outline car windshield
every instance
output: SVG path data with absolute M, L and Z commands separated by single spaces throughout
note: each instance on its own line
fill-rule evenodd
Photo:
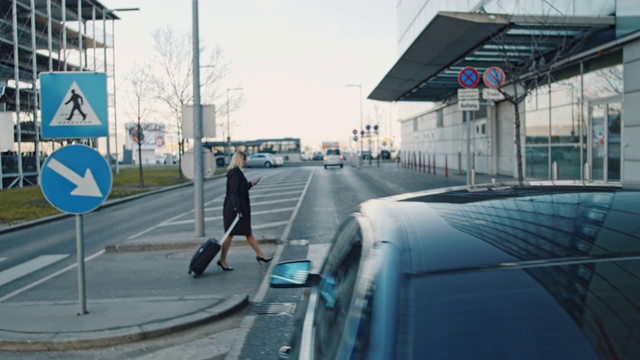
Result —
M 340 150 L 338 149 L 328 149 L 327 151 L 327 155 L 340 155 Z

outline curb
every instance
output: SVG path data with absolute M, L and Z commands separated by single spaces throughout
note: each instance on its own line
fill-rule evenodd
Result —
M 49 340 L 29 340 L 21 341 L 0 339 L 0 350 L 7 351 L 21 352 L 44 351 L 61 351 L 85 349 L 118 345 L 149 339 L 203 325 L 210 322 L 215 321 L 235 313 L 249 305 L 249 295 L 235 295 L 209 308 L 201 310 L 176 318 L 158 321 L 140 325 L 110 330 L 90 331 L 83 332 L 85 339 L 62 340 L 54 340 L 55 337 L 73 336 L 78 333 L 68 333 L 64 334 L 54 333 L 49 334 Z

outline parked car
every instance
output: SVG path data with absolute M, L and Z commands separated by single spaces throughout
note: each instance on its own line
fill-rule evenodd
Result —
M 387 160 L 391 159 L 391 152 L 388 150 L 380 150 L 379 155 L 380 159 L 383 160 Z
M 251 155 L 247 158 L 247 162 L 246 167 L 262 167 L 269 168 L 278 166 L 283 164 L 281 157 L 278 161 L 275 155 L 268 153 L 256 153 Z
M 372 158 L 371 151 L 367 150 L 364 150 L 361 152 L 361 156 L 363 160 L 371 159 Z
M 309 259 L 277 263 L 271 274 L 270 286 L 276 288 L 313 287 L 305 302 L 306 314 L 289 347 L 283 347 L 280 352 L 294 358 L 317 359 L 583 359 L 640 358 L 640 295 L 640 234 L 637 225 L 640 221 L 640 190 L 627 190 L 617 186 L 586 186 L 576 183 L 539 183 L 462 187 L 413 193 L 366 201 L 338 227 L 319 272 L 313 272 Z
M 323 159 L 323 163 L 325 170 L 329 166 L 338 166 L 341 168 L 343 168 L 344 161 L 344 157 L 339 148 L 331 148 L 327 149 Z
M 312 155 L 312 160 L 323 160 L 324 156 L 324 154 L 320 151 L 314 151 Z

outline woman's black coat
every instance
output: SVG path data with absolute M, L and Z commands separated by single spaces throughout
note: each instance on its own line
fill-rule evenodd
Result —
M 253 186 L 247 180 L 243 172 L 240 168 L 233 168 L 227 172 L 226 192 L 223 209 L 223 220 L 225 232 L 226 232 L 235 218 L 238 212 L 242 213 L 242 216 L 231 233 L 231 235 L 252 235 L 251 222 L 251 215 L 249 193 L 249 189 Z

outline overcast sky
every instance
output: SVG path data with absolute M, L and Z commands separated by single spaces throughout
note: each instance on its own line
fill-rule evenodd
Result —
M 385 138 L 390 130 L 399 142 L 399 124 L 388 115 L 392 107 L 389 103 L 378 103 L 380 118 L 376 122 L 373 102 L 365 99 L 396 61 L 396 49 L 395 0 L 199 0 L 200 42 L 210 48 L 217 44 L 223 49 L 225 57 L 231 64 L 231 72 L 222 89 L 240 87 L 244 89 L 245 105 L 232 115 L 231 138 L 237 140 L 250 140 L 260 138 L 296 137 L 301 139 L 303 147 L 319 148 L 322 141 L 349 141 L 353 129 L 360 128 L 360 112 L 359 89 L 345 84 L 362 84 L 364 124 L 379 124 Z M 118 83 L 123 84 L 124 76 L 136 61 L 140 63 L 152 56 L 152 32 L 168 25 L 177 32 L 190 32 L 192 27 L 192 1 L 122 0 L 103 0 L 103 4 L 110 8 L 140 7 L 140 11 L 116 13 L 122 20 L 116 22 L 115 39 Z M 118 124 L 129 119 L 119 111 Z M 118 109 L 124 100 L 119 96 Z

